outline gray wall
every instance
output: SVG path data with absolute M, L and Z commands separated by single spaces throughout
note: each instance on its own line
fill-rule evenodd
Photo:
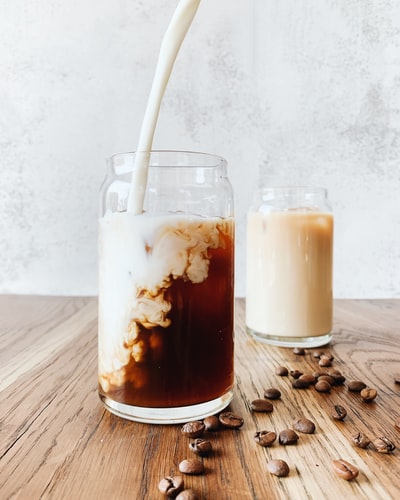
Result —
M 335 296 L 340 297 L 400 297 L 400 2 L 396 0 L 202 0 L 196 19 L 183 46 L 167 90 L 153 147 L 201 150 L 221 154 L 229 160 L 229 174 L 235 189 L 237 221 L 237 295 L 245 295 L 245 214 L 260 175 L 270 184 L 303 182 L 327 186 L 335 213 Z M 105 158 L 114 153 L 135 149 L 162 36 L 177 2 L 173 0 L 0 0 L 0 293 L 89 294 L 97 293 L 97 192 L 105 172 Z

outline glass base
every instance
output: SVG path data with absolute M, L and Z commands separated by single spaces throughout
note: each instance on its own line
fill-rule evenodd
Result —
M 267 344 L 284 347 L 299 347 L 310 348 L 319 347 L 327 344 L 331 341 L 332 337 L 332 333 L 328 333 L 320 336 L 300 337 L 296 337 L 271 335 L 258 332 L 246 326 L 247 333 L 256 340 Z
M 125 419 L 138 422 L 156 424 L 177 424 L 195 420 L 200 420 L 208 416 L 216 414 L 226 408 L 232 400 L 233 396 L 233 388 L 220 397 L 205 403 L 183 407 L 161 408 L 151 408 L 134 406 L 121 403 L 112 400 L 100 393 L 99 394 L 101 400 L 107 410 L 116 415 Z

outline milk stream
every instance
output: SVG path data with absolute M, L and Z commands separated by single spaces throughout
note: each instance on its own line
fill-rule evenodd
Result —
M 162 99 L 178 53 L 182 43 L 193 20 L 201 0 L 180 0 L 164 36 L 162 42 L 157 65 L 142 125 L 137 148 L 137 152 L 144 152 L 136 155 L 127 207 L 128 212 L 135 214 L 140 214 L 143 210 L 143 205 L 147 182 L 147 178 L 149 159 Z

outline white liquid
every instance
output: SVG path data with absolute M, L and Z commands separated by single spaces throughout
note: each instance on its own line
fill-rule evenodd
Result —
M 200 0 L 181 0 L 176 9 L 165 34 L 162 42 L 157 66 L 140 134 L 139 142 L 137 148 L 137 152 L 149 152 L 152 148 L 153 139 L 162 100 L 172 69 L 181 45 L 191 24 L 199 6 Z M 146 189 L 147 179 L 147 169 L 149 158 L 149 154 L 142 154 L 136 156 L 128 202 L 128 211 L 135 214 L 140 214 L 143 209 L 143 202 Z
M 332 330 L 332 265 L 333 219 L 332 214 L 313 211 L 298 211 L 292 210 L 287 212 L 259 213 L 249 213 L 247 232 L 247 281 L 246 304 L 246 324 L 249 329 L 265 335 L 281 337 L 311 337 L 325 335 Z

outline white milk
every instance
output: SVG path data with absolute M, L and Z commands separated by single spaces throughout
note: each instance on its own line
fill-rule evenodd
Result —
M 193 20 L 199 6 L 200 0 L 181 0 L 176 9 L 165 34 L 162 42 L 157 66 L 141 129 L 139 141 L 137 148 L 137 152 L 149 152 L 152 148 L 153 139 L 162 100 L 172 69 L 181 45 Z M 148 154 L 136 155 L 135 166 L 132 177 L 132 181 L 128 205 L 128 211 L 133 213 L 140 214 L 143 209 L 143 202 L 146 189 L 147 179 Z
M 248 215 L 247 240 L 247 283 L 246 306 L 246 325 L 251 331 L 267 335 L 285 337 L 309 337 L 325 335 L 332 330 L 332 266 L 333 214 L 316 211 L 300 210 L 289 211 L 265 213 L 251 211 Z

